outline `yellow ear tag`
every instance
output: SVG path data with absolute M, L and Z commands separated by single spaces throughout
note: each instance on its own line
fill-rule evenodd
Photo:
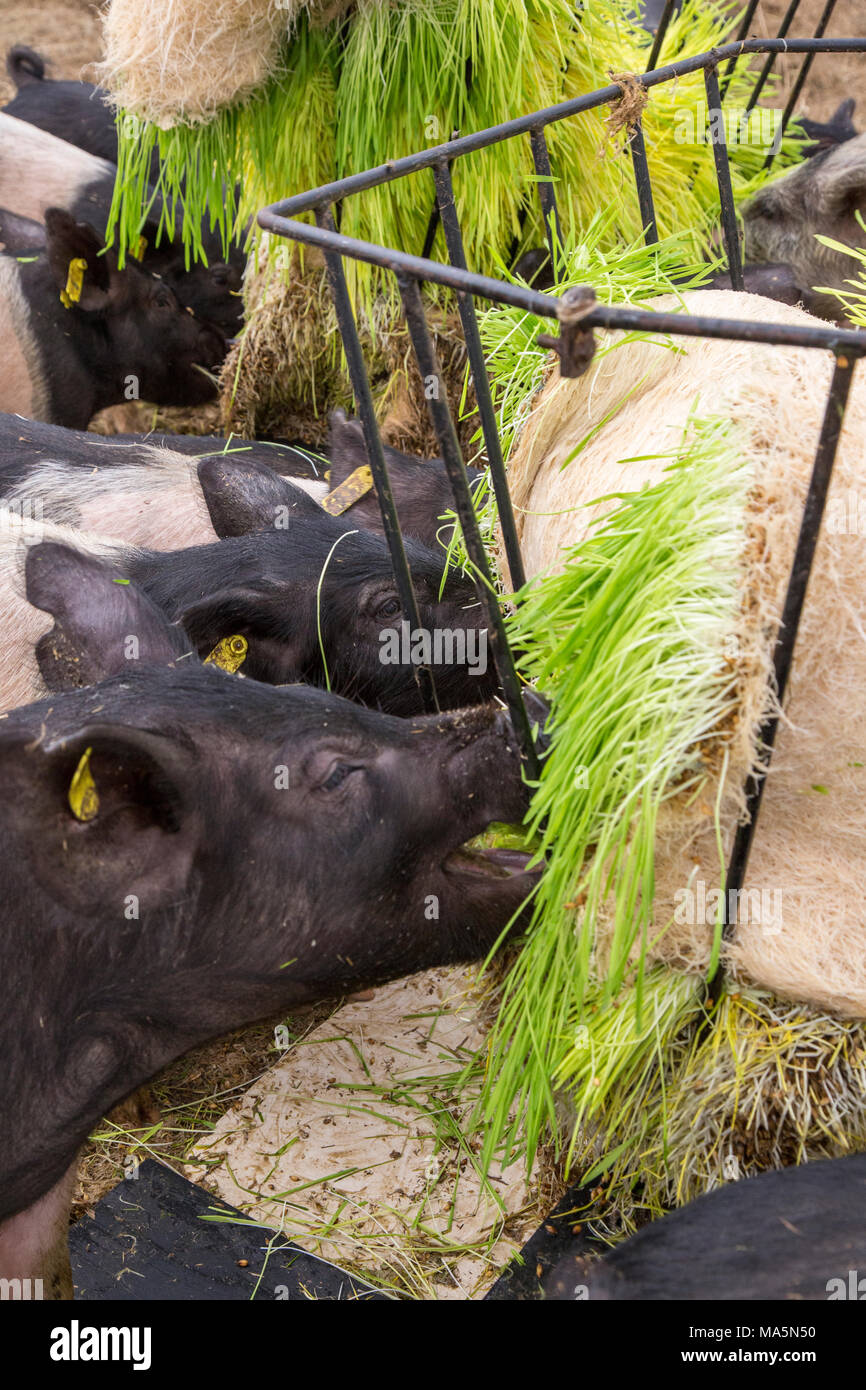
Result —
M 373 488 L 373 475 L 369 465 L 363 465 L 355 470 L 336 488 L 325 496 L 321 503 L 322 508 L 331 515 L 339 516 Z
M 69 263 L 66 287 L 60 294 L 60 301 L 67 310 L 74 303 L 79 303 L 83 287 L 84 276 L 87 270 L 87 261 L 82 258 L 75 258 Z
M 79 821 L 88 822 L 96 816 L 99 810 L 99 798 L 90 769 L 89 762 L 92 749 L 88 747 L 79 762 L 70 784 L 68 795 L 68 802 L 73 813 Z
M 205 660 L 204 664 L 211 663 L 230 673 L 235 673 L 243 663 L 247 655 L 249 645 L 247 639 L 241 635 L 235 635 L 223 639 L 217 644 Z

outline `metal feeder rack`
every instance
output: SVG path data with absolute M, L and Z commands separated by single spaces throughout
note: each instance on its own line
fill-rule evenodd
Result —
M 786 595 L 773 670 L 779 703 L 783 701 L 854 370 L 866 351 L 866 332 L 835 327 L 783 326 L 598 304 L 591 287 L 568 291 L 559 298 L 472 272 L 467 267 L 450 166 L 463 156 L 500 143 L 529 137 L 552 266 L 561 247 L 560 219 L 545 132 L 547 127 L 620 99 L 623 88 L 614 83 L 596 91 L 355 174 L 265 207 L 256 219 L 263 230 L 322 250 L 402 605 L 413 629 L 421 626 L 343 263 L 345 257 L 388 269 L 395 275 L 420 377 L 443 380 L 420 289 L 425 281 L 455 290 L 513 589 L 522 587 L 525 576 L 475 310 L 475 298 L 514 306 L 558 325 L 558 337 L 538 339 L 558 352 L 562 376 L 580 376 L 592 358 L 592 331 L 597 328 L 797 346 L 833 352 L 835 364 Z M 836 0 L 828 0 L 814 38 L 787 39 L 800 0 L 792 0 L 777 37 L 764 40 L 746 38 L 759 1 L 751 0 L 736 40 L 705 53 L 654 67 L 678 0 L 667 1 L 640 84 L 647 90 L 700 70 L 704 74 L 725 251 L 732 287 L 743 290 L 742 259 L 722 110 L 726 83 L 736 62 L 745 55 L 767 54 L 750 102 L 753 107 L 777 56 L 799 54 L 804 58 L 782 117 L 782 130 L 788 125 L 815 55 L 866 51 L 866 38 L 824 39 Z M 539 760 L 478 523 L 454 422 L 444 391 L 427 401 L 486 621 L 493 657 L 531 779 L 538 776 Z M 431 250 L 436 216 L 441 221 L 450 264 L 342 236 L 333 211 L 345 198 L 425 170 L 432 170 L 437 206 L 424 250 Z M 726 889 L 742 889 L 778 723 L 773 717 L 761 729 L 762 768 L 747 788 L 747 817 L 737 829 L 727 870 Z M 629 137 L 634 177 L 647 243 L 658 242 L 652 187 L 640 123 Z M 430 668 L 418 667 L 417 676 L 425 708 L 436 710 L 435 684 Z M 720 967 L 709 985 L 709 1003 L 718 997 L 724 977 Z M 725 939 L 735 924 L 726 917 L 731 896 L 726 890 Z M 316 226 L 298 219 L 312 211 Z

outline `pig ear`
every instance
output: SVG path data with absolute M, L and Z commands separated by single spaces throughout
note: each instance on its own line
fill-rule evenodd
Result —
M 309 596 L 302 585 L 298 594 L 285 593 L 278 632 L 274 631 L 263 606 L 263 594 L 240 587 L 221 591 L 192 604 L 179 615 L 179 622 L 204 661 L 225 638 L 235 635 L 246 637 L 250 650 L 242 669 L 243 674 L 281 684 L 297 681 L 317 650 L 317 632 L 314 614 L 310 613 Z
M 7 789 L 13 788 L 16 799 L 16 831 L 22 831 L 21 852 L 32 857 L 41 882 L 57 901 L 85 917 L 115 911 L 119 924 L 175 903 L 185 894 L 197 837 L 195 752 L 170 736 L 94 719 L 57 738 L 11 742 L 0 738 L 0 764 Z
M 820 209 L 827 217 L 841 217 L 858 209 L 866 209 L 866 137 L 861 137 L 857 140 L 849 140 L 840 145 L 828 158 L 822 169 L 816 171 L 820 202 Z
M 49 266 L 58 289 L 73 304 L 86 311 L 97 311 L 105 308 L 109 301 L 110 269 L 105 257 L 100 255 L 103 244 L 94 229 L 86 223 L 79 223 L 64 209 L 48 208 L 45 214 L 46 243 Z
M 0 242 L 9 254 L 37 253 L 46 249 L 46 231 L 44 226 L 36 220 L 17 215 L 5 208 L 0 208 Z
M 850 138 L 856 137 L 857 132 L 853 123 L 853 118 L 856 105 L 856 99 L 850 96 L 840 104 L 828 123 L 831 128 L 843 129 L 850 133 Z
M 454 505 L 450 486 L 444 464 L 440 459 L 420 459 L 386 446 L 385 457 L 392 494 L 404 532 L 433 547 L 437 544 L 442 524 L 440 517 Z M 361 422 L 347 419 L 342 411 L 334 411 L 330 418 L 331 431 L 329 445 L 331 459 L 330 488 L 335 489 L 359 467 L 369 463 Z M 371 488 L 357 500 L 346 513 L 344 519 L 381 533 L 383 528 L 377 493 Z
M 238 536 L 271 529 L 289 530 L 293 520 L 311 516 L 322 518 L 321 508 L 306 492 L 292 484 L 264 464 L 222 456 L 215 456 L 201 460 L 198 465 L 199 480 L 215 532 L 219 538 Z
M 172 626 L 150 599 L 118 574 L 111 564 L 57 543 L 47 542 L 30 547 L 25 562 L 26 594 L 29 602 L 56 618 L 52 630 L 41 637 L 35 648 L 39 669 L 49 690 L 81 688 L 142 665 L 168 665 L 190 648 L 183 632 Z
M 361 421 L 348 417 L 343 410 L 337 409 L 329 415 L 329 452 L 331 460 L 331 487 L 334 487 L 358 467 L 370 464 Z M 336 466 L 339 476 L 334 471 Z

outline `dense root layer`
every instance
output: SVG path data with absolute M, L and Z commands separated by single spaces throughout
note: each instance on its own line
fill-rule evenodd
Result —
M 755 759 L 760 719 L 769 709 L 767 678 L 829 385 L 833 359 L 819 351 L 708 340 L 630 341 L 626 338 L 582 380 L 551 378 L 538 397 L 508 470 L 529 574 L 556 568 L 563 549 L 593 530 L 614 503 L 583 507 L 590 500 L 658 481 L 690 413 L 727 418 L 736 426 L 753 478 L 745 520 L 744 575 L 739 613 L 722 654 L 738 681 L 737 715 L 721 733 L 728 767 L 721 799 L 717 776 L 699 796 L 669 800 L 663 808 L 656 842 L 653 934 L 664 933 L 654 953 L 681 968 L 704 969 L 717 917 L 720 851 L 715 815 L 720 803 L 723 859 L 727 856 L 739 811 L 744 775 Z M 738 975 L 804 1004 L 866 1018 L 866 922 L 860 885 L 866 873 L 866 717 L 861 693 L 866 681 L 866 592 L 859 501 L 866 469 L 866 376 L 861 368 L 855 380 L 797 645 L 794 668 L 749 869 L 746 898 L 740 899 L 730 959 Z M 781 323 L 813 323 L 804 312 L 750 296 L 705 291 L 685 298 L 694 313 Z M 562 469 L 565 458 L 588 439 L 574 461 Z

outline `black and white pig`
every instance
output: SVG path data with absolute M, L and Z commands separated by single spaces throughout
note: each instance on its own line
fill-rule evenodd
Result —
M 819 234 L 851 247 L 866 249 L 866 234 L 857 216 L 866 214 L 866 134 L 859 135 L 812 157 L 761 189 L 743 207 L 745 259 L 749 262 L 782 262 L 791 267 L 797 284 L 809 292 L 819 288 L 843 289 L 861 266 L 858 260 L 824 245 L 816 239 Z M 830 319 L 840 319 L 843 314 L 841 303 L 833 295 L 813 293 L 807 306 L 814 313 Z
M 115 115 L 104 90 L 88 82 L 76 80 L 59 80 L 48 78 L 46 58 L 24 44 L 15 44 L 7 51 L 6 70 L 16 89 L 16 95 L 1 109 L 5 114 L 30 124 L 80 149 L 111 163 L 117 163 L 118 145 Z M 155 151 L 150 175 L 155 183 L 159 170 L 158 155 Z
M 301 449 L 275 444 L 190 436 L 95 436 L 0 414 L 0 497 L 24 510 L 36 501 L 45 519 L 94 531 L 158 550 L 211 542 L 217 535 L 238 534 L 241 511 L 247 518 L 246 530 L 272 527 L 275 511 L 252 517 L 247 498 L 240 499 L 231 530 L 217 529 L 219 518 L 205 498 L 233 483 L 237 492 L 253 486 L 253 479 L 263 468 L 289 478 L 318 502 L 369 461 L 360 424 L 339 410 L 332 414 L 327 457 L 317 457 Z M 386 465 L 402 530 L 434 550 L 448 539 L 451 525 L 440 520 L 453 504 L 447 475 L 441 459 L 421 460 L 386 447 Z M 369 490 L 341 514 L 345 523 L 384 535 L 376 491 Z M 272 507 L 293 502 L 292 491 L 270 481 Z M 215 460 L 206 470 L 198 469 L 201 455 Z M 471 483 L 480 475 L 470 468 Z
M 834 1301 L 866 1298 L 866 1155 L 855 1155 L 766 1173 L 728 1184 L 649 1224 L 596 1261 L 566 1255 L 542 1281 L 542 1291 L 550 1300 L 821 1300 Z
M 49 207 L 60 207 L 92 226 L 104 237 L 107 228 L 117 172 L 117 166 L 13 116 L 0 112 L 0 206 L 22 219 L 41 224 Z M 201 236 L 208 263 L 197 262 L 187 265 L 180 237 L 159 236 L 160 198 L 155 193 L 150 213 L 143 227 L 142 265 L 161 276 L 184 304 L 231 336 L 243 325 L 242 283 L 246 257 L 240 248 L 234 246 L 225 260 L 219 237 L 203 226 Z M 12 251 L 28 249 L 10 242 Z
M 112 252 L 103 255 L 100 239 L 92 227 L 53 207 L 46 212 L 46 251 L 20 262 L 10 255 L 0 256 L 0 337 L 5 367 L 0 385 L 0 405 L 5 410 L 82 430 L 101 408 L 138 397 L 155 404 L 198 405 L 212 399 L 216 391 L 214 375 L 225 356 L 226 343 L 221 331 L 181 306 L 170 286 L 129 259 L 121 271 Z
M 40 515 L 37 498 L 27 507 L 11 503 L 0 516 L 0 620 L 15 651 L 0 675 L 0 698 L 7 706 L 38 698 L 45 689 L 34 652 L 45 627 L 40 614 L 22 602 L 22 573 L 28 543 L 51 538 L 109 565 L 118 583 L 132 581 L 187 633 L 191 648 L 205 659 L 226 639 L 240 636 L 245 644 L 242 674 L 273 684 L 303 680 L 395 714 L 414 714 L 422 708 L 416 676 L 425 644 L 429 647 L 440 708 L 454 708 L 486 700 L 498 691 L 497 674 L 488 654 L 483 614 L 472 583 L 454 568 L 445 575 L 445 557 L 408 538 L 405 542 L 424 636 L 418 639 L 402 609 L 385 538 L 327 514 L 305 493 L 265 467 L 216 456 L 199 464 L 207 502 L 223 540 L 169 551 L 149 550 L 54 524 Z
M 33 547 L 27 566 L 28 596 L 51 612 L 89 604 L 88 645 L 139 639 L 139 658 L 127 674 L 14 711 L 0 722 L 0 837 L 0 942 L 0 1113 L 4 1138 L 0 1159 L 0 1279 L 42 1279 L 47 1298 L 72 1294 L 65 1232 L 77 1151 L 105 1112 L 182 1053 L 210 1038 L 322 996 L 340 995 L 436 965 L 482 957 L 519 914 L 538 876 L 515 851 L 469 851 L 463 846 L 493 822 L 521 820 L 528 800 L 513 730 L 505 714 L 491 707 L 403 721 L 302 686 L 279 690 L 176 659 L 174 636 L 132 584 L 109 610 L 99 567 L 86 578 L 58 545 Z

